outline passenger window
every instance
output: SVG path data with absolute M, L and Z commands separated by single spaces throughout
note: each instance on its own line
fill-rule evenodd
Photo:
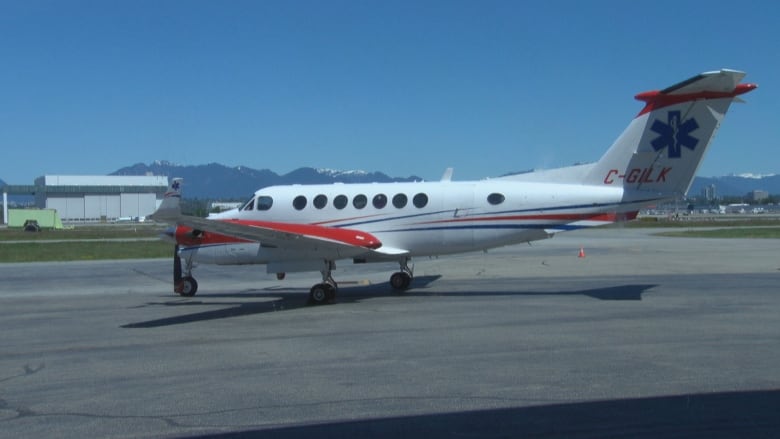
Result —
M 367 204 L 367 197 L 361 194 L 354 197 L 353 202 L 353 206 L 357 209 L 363 209 Z
M 422 208 L 426 206 L 428 202 L 428 197 L 426 194 L 422 193 L 417 193 L 413 198 L 413 204 L 418 208 Z
M 269 196 L 261 196 L 257 198 L 257 210 L 263 211 L 268 210 L 272 207 L 273 203 L 273 198 Z
M 334 198 L 333 203 L 334 207 L 335 207 L 340 210 L 344 208 L 345 208 L 348 203 L 348 198 L 344 195 L 339 195 Z
M 385 207 L 387 203 L 387 199 L 386 195 L 382 194 L 378 194 L 376 195 L 375 195 L 372 201 L 374 207 L 378 209 L 381 209 Z
M 296 210 L 300 210 L 304 209 L 307 203 L 307 200 L 305 196 L 300 195 L 296 197 L 293 201 L 293 205 Z
M 315 197 L 313 201 L 313 205 L 318 209 L 321 209 L 325 207 L 327 203 L 327 196 L 320 194 Z
M 400 209 L 406 206 L 408 199 L 406 195 L 401 193 L 399 193 L 394 196 L 392 200 L 392 204 L 397 208 Z
M 497 193 L 490 193 L 492 194 L 488 195 L 487 200 L 491 205 L 497 205 L 502 203 L 505 201 L 505 197 L 503 194 Z

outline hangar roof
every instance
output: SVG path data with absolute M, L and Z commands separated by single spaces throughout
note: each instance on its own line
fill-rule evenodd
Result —
M 35 186 L 138 186 L 163 186 L 167 188 L 168 182 L 168 178 L 164 176 L 116 176 L 94 175 L 46 175 L 35 179 Z
M 46 175 L 36 179 L 34 185 L 6 185 L 1 187 L 2 192 L 13 194 L 34 194 L 38 193 L 57 194 L 92 193 L 108 194 L 125 193 L 164 193 L 168 185 L 168 179 L 164 176 L 92 176 L 82 175 L 78 176 L 72 175 Z

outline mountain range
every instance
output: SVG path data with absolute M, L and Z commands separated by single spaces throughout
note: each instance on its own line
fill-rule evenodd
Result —
M 217 163 L 202 165 L 179 165 L 164 161 L 156 161 L 149 164 L 140 163 L 117 170 L 110 175 L 160 175 L 172 177 L 181 177 L 185 179 L 185 196 L 189 198 L 216 199 L 242 199 L 260 188 L 273 185 L 298 184 L 325 184 L 337 182 L 350 183 L 379 182 L 399 182 L 420 181 L 424 179 L 416 176 L 404 177 L 392 177 L 380 172 L 352 171 L 344 171 L 303 167 L 282 175 L 267 169 L 258 170 L 243 166 L 230 167 Z M 715 184 L 717 196 L 742 196 L 754 190 L 763 190 L 773 194 L 780 194 L 780 175 L 761 175 L 743 174 L 718 177 L 696 177 L 689 192 L 690 197 L 698 197 L 704 188 Z
M 109 175 L 158 175 L 184 178 L 184 196 L 188 198 L 213 199 L 242 199 L 252 194 L 259 188 L 274 185 L 301 184 L 326 184 L 338 182 L 349 183 L 390 182 L 402 182 L 421 181 L 422 178 L 414 176 L 400 178 L 388 176 L 382 172 L 348 171 L 303 167 L 282 175 L 267 169 L 258 170 L 243 166 L 230 167 L 217 163 L 202 165 L 179 165 L 164 161 L 156 161 L 149 164 L 140 163 L 120 169 Z
M 217 163 L 202 165 L 179 165 L 164 161 L 156 161 L 149 164 L 140 163 L 117 170 L 110 175 L 159 175 L 171 177 L 181 177 L 185 179 L 185 197 L 204 199 L 243 199 L 259 188 L 273 185 L 296 184 L 325 184 L 337 182 L 350 183 L 377 182 L 399 182 L 420 181 L 424 179 L 416 176 L 400 177 L 392 177 L 380 172 L 352 171 L 344 171 L 303 167 L 282 175 L 267 169 L 258 170 L 243 166 L 230 167 Z M 780 175 L 762 175 L 742 174 L 717 177 L 696 177 L 689 192 L 690 197 L 700 197 L 703 188 L 715 184 L 717 196 L 742 196 L 754 190 L 765 190 L 771 195 L 780 195 Z M 0 187 L 6 184 L 0 178 Z

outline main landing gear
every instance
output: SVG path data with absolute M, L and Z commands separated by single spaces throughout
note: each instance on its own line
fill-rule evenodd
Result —
M 321 272 L 323 282 L 315 285 L 310 289 L 309 298 L 309 304 L 320 305 L 332 302 L 336 296 L 338 285 L 331 275 L 332 270 L 336 267 L 334 261 L 325 260 Z
M 408 265 L 409 258 L 404 258 L 399 261 L 401 271 L 394 273 L 390 278 L 390 284 L 394 290 L 402 291 L 408 289 L 413 278 L 413 271 Z
M 183 297 L 191 297 L 195 295 L 198 289 L 198 283 L 192 275 L 193 261 L 192 254 L 188 253 L 184 258 L 184 270 L 182 266 L 182 260 L 179 256 L 179 248 L 177 244 L 174 251 L 173 270 L 174 291 Z M 338 284 L 332 276 L 332 270 L 336 267 L 334 261 L 325 260 L 321 269 L 322 282 L 311 287 L 309 295 L 309 303 L 316 305 L 326 304 L 335 300 L 338 288 Z M 390 285 L 394 290 L 401 291 L 408 289 L 413 278 L 413 269 L 408 266 L 409 258 L 399 259 L 400 270 L 390 277 Z M 277 274 L 277 278 L 283 279 L 284 275 Z
M 181 260 L 178 254 L 180 246 L 176 245 L 174 250 L 173 265 L 173 272 L 174 292 L 184 297 L 191 297 L 196 294 L 198 287 L 197 281 L 191 275 L 193 264 L 192 256 L 185 257 L 185 265 L 186 269 L 184 277 L 182 274 L 182 267 Z
M 321 270 L 322 278 L 322 282 L 315 285 L 310 289 L 309 298 L 309 303 L 315 305 L 320 305 L 330 303 L 335 300 L 338 288 L 338 284 L 333 278 L 331 273 L 335 266 L 335 262 L 326 260 Z M 390 284 L 392 288 L 398 291 L 403 291 L 409 288 L 413 277 L 413 269 L 408 266 L 409 258 L 404 258 L 399 261 L 400 271 L 393 274 L 390 278 Z

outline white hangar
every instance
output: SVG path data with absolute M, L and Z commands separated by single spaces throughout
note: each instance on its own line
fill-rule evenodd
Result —
M 46 175 L 36 179 L 34 189 L 36 206 L 40 208 L 56 209 L 61 219 L 67 222 L 88 222 L 113 221 L 123 218 L 142 218 L 154 212 L 161 202 L 168 185 L 168 178 L 164 176 L 102 176 Z

